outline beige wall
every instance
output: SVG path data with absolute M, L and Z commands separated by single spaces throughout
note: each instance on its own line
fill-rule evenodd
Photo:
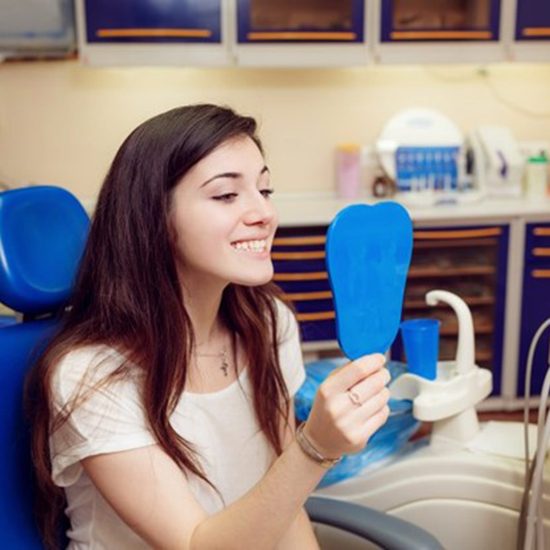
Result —
M 400 109 L 413 106 L 427 106 L 442 110 L 466 132 L 482 122 L 509 125 L 520 140 L 550 139 L 550 65 L 491 65 L 487 74 L 475 66 L 391 66 L 333 70 L 285 70 L 156 68 L 94 69 L 81 66 L 77 61 L 0 64 L 0 180 L 14 186 L 36 183 L 61 185 L 71 190 L 84 200 L 94 197 L 117 147 L 131 129 L 148 117 L 178 105 L 201 101 L 225 103 L 258 118 L 276 188 L 283 192 L 331 191 L 333 184 L 333 147 L 340 142 L 372 143 L 388 117 Z

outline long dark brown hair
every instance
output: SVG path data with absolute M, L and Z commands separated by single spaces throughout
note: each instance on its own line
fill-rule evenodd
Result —
M 143 406 L 151 430 L 159 445 L 184 471 L 191 472 L 207 481 L 191 445 L 174 431 L 169 419 L 185 386 L 188 365 L 194 340 L 190 319 L 186 312 L 175 261 L 169 218 L 171 192 L 188 170 L 225 141 L 238 136 L 248 136 L 261 148 L 253 118 L 238 115 L 229 108 L 203 104 L 172 109 L 145 122 L 133 131 L 118 150 L 100 191 L 86 247 L 69 304 L 62 317 L 60 330 L 28 377 L 27 402 L 32 428 L 32 451 L 38 487 L 37 510 L 38 521 L 45 545 L 54 549 L 65 503 L 64 492 L 52 482 L 49 444 L 50 433 L 66 420 L 71 410 L 55 415 L 52 409 L 52 376 L 60 360 L 70 351 L 85 345 L 105 344 L 122 351 L 128 361 L 109 376 L 123 376 L 128 368 L 139 368 L 144 372 L 142 392 Z M 282 452 L 281 419 L 288 418 L 289 398 L 277 357 L 276 289 L 272 283 L 256 287 L 230 285 L 224 290 L 220 312 L 229 329 L 241 338 L 253 388 L 255 413 L 260 427 L 277 454 Z

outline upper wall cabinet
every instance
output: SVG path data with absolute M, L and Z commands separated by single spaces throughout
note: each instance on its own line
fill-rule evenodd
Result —
M 512 51 L 513 58 L 517 60 L 536 61 L 546 61 L 550 60 L 550 2 L 547 0 L 517 0 L 515 7 L 515 24 L 514 45 Z
M 180 65 L 207 64 L 220 65 L 228 63 L 229 59 L 227 10 L 222 10 L 222 0 L 128 0 L 77 0 L 77 13 L 80 55 L 85 63 L 103 65 Z
M 375 0 L 373 4 L 373 19 L 378 22 L 374 50 L 375 59 L 384 62 L 483 62 L 504 60 L 505 51 L 500 38 L 501 0 Z
M 365 0 L 236 0 L 237 36 L 235 51 L 238 64 L 252 66 L 326 66 L 363 65 L 367 62 Z
M 449 62 L 480 63 L 510 60 L 550 61 L 550 0 L 116 0 L 76 0 L 79 55 L 85 63 L 100 65 L 234 65 L 262 67 L 325 67 L 362 66 L 371 61 L 385 63 L 445 63 Z M 72 0 L 39 0 L 57 8 Z M 10 39 L 13 25 L 5 24 L 4 34 Z M 0 39 L 2 30 L 2 8 L 0 8 Z M 19 6 L 20 0 L 6 0 Z
M 75 52 L 76 44 L 74 21 L 74 9 L 72 0 L 42 0 L 38 1 L 22 0 L 0 0 L 0 61 L 4 58 L 31 58 L 64 57 Z

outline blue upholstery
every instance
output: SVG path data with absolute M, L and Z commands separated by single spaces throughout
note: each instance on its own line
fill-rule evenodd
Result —
M 0 467 L 0 479 L 2 510 L 0 517 L 0 538 L 2 548 L 25 549 L 41 548 L 32 513 L 32 472 L 30 459 L 28 429 L 23 414 L 22 397 L 24 378 L 28 368 L 55 329 L 55 322 L 50 319 L 26 323 L 14 324 L 0 328 L 0 354 L 1 358 L 0 381 L 0 447 L 2 451 L 2 463 Z
M 60 188 L 44 186 L 7 191 L 0 194 L 0 301 L 19 312 L 27 314 L 50 312 L 59 307 L 69 296 L 76 267 L 79 261 L 87 235 L 89 222 L 87 214 L 76 198 L 68 192 Z
M 0 193 L 0 301 L 27 317 L 40 314 L 40 319 L 15 322 L 15 318 L 3 318 L 0 324 L 0 447 L 3 456 L 0 465 L 0 480 L 2 509 L 0 515 L 0 539 L 2 548 L 33 550 L 42 548 L 33 517 L 33 481 L 29 447 L 29 434 L 23 411 L 22 397 L 25 374 L 56 330 L 56 322 L 52 315 L 69 297 L 76 269 L 84 247 L 89 224 L 88 216 L 76 198 L 65 190 L 54 187 L 31 187 Z

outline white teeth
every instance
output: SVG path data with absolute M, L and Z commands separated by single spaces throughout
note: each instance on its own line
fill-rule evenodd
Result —
M 249 241 L 242 241 L 235 243 L 232 245 L 236 250 L 258 252 L 263 252 L 267 247 L 267 240 L 251 240 Z

